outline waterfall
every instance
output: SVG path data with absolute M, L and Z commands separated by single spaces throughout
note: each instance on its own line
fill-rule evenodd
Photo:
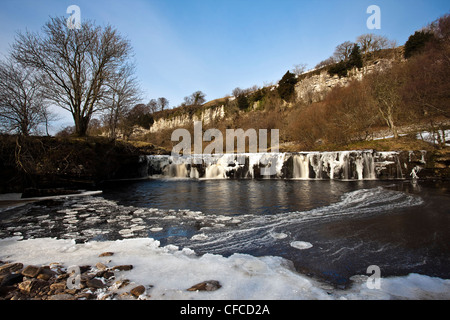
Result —
M 187 178 L 188 176 L 188 172 L 185 164 L 171 164 L 167 166 L 166 166 L 163 171 L 165 176 L 173 178 Z
M 153 177 L 205 179 L 275 179 L 360 180 L 389 179 L 405 179 L 403 171 L 408 172 L 417 165 L 417 161 L 424 163 L 423 152 L 419 160 L 411 162 L 411 156 L 401 157 L 398 152 L 378 152 L 371 150 L 361 151 L 315 152 L 285 153 L 257 153 L 213 155 L 196 155 L 180 158 L 174 158 L 170 156 L 147 156 L 148 176 Z
M 306 154 L 306 155 L 302 154 L 300 155 L 294 155 L 293 158 L 293 178 L 296 179 L 309 179 L 309 173 L 310 155 Z
M 220 165 L 216 164 L 215 164 L 208 166 L 206 169 L 205 178 L 208 179 L 224 179 L 227 177 L 226 174 L 225 168 Z
M 192 179 L 199 179 L 200 177 L 199 173 L 197 169 L 198 168 L 192 167 L 191 166 L 190 177 Z

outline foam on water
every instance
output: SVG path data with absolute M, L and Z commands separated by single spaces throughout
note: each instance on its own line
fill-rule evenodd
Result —
M 219 253 L 232 250 L 250 250 L 256 247 L 263 247 L 271 245 L 273 239 L 283 239 L 287 238 L 287 234 L 286 230 L 293 229 L 300 229 L 303 224 L 316 220 L 322 221 L 341 218 L 345 216 L 356 216 L 360 217 L 392 211 L 394 209 L 404 208 L 421 205 L 424 201 L 419 197 L 397 191 L 387 190 L 379 186 L 378 188 L 357 190 L 346 194 L 342 196 L 341 201 L 331 205 L 314 209 L 309 211 L 285 213 L 265 216 L 261 216 L 245 215 L 240 217 L 241 222 L 232 228 L 227 228 L 220 230 L 202 230 L 208 237 L 203 241 L 196 241 L 192 246 L 193 249 L 202 250 Z M 215 220 L 216 224 L 221 222 L 220 217 Z

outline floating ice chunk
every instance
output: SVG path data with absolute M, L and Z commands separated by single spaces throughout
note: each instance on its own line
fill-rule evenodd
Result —
M 147 227 L 143 226 L 131 226 L 130 230 L 131 229 L 133 231 L 138 231 L 143 230 Z
M 270 235 L 275 239 L 284 239 L 288 237 L 288 235 L 284 233 L 280 233 L 272 232 Z
M 312 244 L 308 242 L 298 241 L 294 241 L 290 243 L 291 246 L 295 248 L 300 250 L 304 250 L 312 248 L 313 246 Z
M 218 221 L 227 221 L 232 220 L 232 217 L 224 216 L 219 216 L 215 219 Z
M 179 250 L 179 247 L 175 245 L 170 244 L 162 248 L 165 251 L 170 253 L 171 251 L 171 253 L 176 252 Z
M 134 237 L 133 236 L 135 235 L 132 233 L 129 233 L 125 234 L 120 235 L 124 238 Z
M 225 224 L 218 223 L 213 225 L 215 226 L 213 227 L 220 228 L 225 227 Z
M 209 237 L 208 236 L 204 234 L 198 234 L 193 236 L 192 235 L 191 240 L 195 241 L 204 240 L 205 240 Z
M 151 230 L 149 231 L 154 232 L 158 232 L 163 230 L 163 228 L 159 227 L 154 227 L 149 229 Z
M 124 235 L 132 233 L 134 231 L 131 229 L 123 229 L 119 231 L 119 234 Z

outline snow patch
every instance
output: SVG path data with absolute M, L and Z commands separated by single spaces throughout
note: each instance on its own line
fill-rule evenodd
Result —
M 411 274 L 405 277 L 383 278 L 380 290 L 370 290 L 364 281 L 359 281 L 349 290 L 335 290 L 296 272 L 291 262 L 279 257 L 258 257 L 242 254 L 234 254 L 230 257 L 208 254 L 198 257 L 192 249 L 185 248 L 181 250 L 176 246 L 172 245 L 161 247 L 160 242 L 150 238 L 130 239 L 100 242 L 94 241 L 76 244 L 74 240 L 59 240 L 47 238 L 23 240 L 19 237 L 0 239 L 0 260 L 37 265 L 49 265 L 56 261 L 65 266 L 82 265 L 94 265 L 100 261 L 99 254 L 103 252 L 114 252 L 110 262 L 110 266 L 132 264 L 134 268 L 125 274 L 130 281 L 148 287 L 152 286 L 149 293 L 153 299 L 245 300 L 294 300 L 317 299 L 321 300 L 338 299 L 450 299 L 450 281 L 416 274 Z M 214 279 L 222 283 L 222 288 L 213 292 L 191 292 L 187 291 L 192 285 L 208 279 Z M 303 247 L 308 243 L 296 241 L 299 246 Z

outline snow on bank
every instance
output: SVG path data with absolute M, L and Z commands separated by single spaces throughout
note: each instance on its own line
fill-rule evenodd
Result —
M 0 260 L 28 264 L 42 265 L 58 262 L 66 266 L 80 265 L 94 265 L 99 262 L 105 263 L 109 266 L 129 264 L 133 264 L 133 269 L 116 274 L 140 285 L 152 286 L 147 293 L 153 299 L 175 299 L 248 300 L 349 299 L 450 299 L 450 280 L 446 280 L 413 274 L 406 277 L 382 278 L 380 290 L 369 290 L 365 281 L 366 277 L 358 277 L 359 281 L 348 291 L 338 291 L 295 272 L 290 262 L 280 257 L 263 257 L 259 258 L 242 254 L 235 254 L 227 258 L 222 256 L 209 254 L 199 257 L 190 249 L 181 249 L 172 245 L 161 247 L 159 242 L 149 238 L 131 239 L 103 242 L 89 242 L 77 245 L 73 240 L 39 239 L 23 240 L 19 238 L 0 239 Z M 213 292 L 189 292 L 185 290 L 193 285 L 207 280 L 218 280 L 223 287 Z M 98 257 L 101 252 L 115 252 L 111 257 Z

